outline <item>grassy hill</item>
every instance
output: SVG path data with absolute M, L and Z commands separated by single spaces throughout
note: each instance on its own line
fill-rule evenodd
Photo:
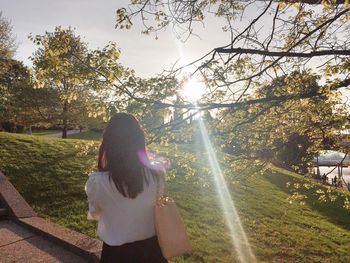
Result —
M 329 193 L 323 187 L 295 174 L 274 167 L 262 176 L 250 176 L 246 174 L 230 174 L 229 165 L 222 161 L 221 165 L 229 181 L 234 182 L 229 184 L 232 196 L 254 252 L 260 262 L 350 262 L 350 211 L 343 208 L 342 196 L 332 202 L 319 202 L 322 190 L 327 195 L 341 196 L 344 194 L 336 191 Z M 88 173 L 94 169 L 99 141 L 69 139 L 65 140 L 60 139 L 0 133 L 0 170 L 4 172 L 39 215 L 50 219 L 60 224 L 95 237 L 95 223 L 86 220 L 87 207 L 84 186 Z M 206 161 L 195 161 L 192 150 L 181 147 L 177 151 L 174 146 L 162 147 L 155 146 L 151 148 L 172 161 L 172 169 L 168 172 L 167 193 L 175 199 L 186 224 L 194 247 L 194 252 L 192 256 L 175 260 L 174 262 L 235 262 L 235 253 L 227 233 L 217 196 L 206 167 Z M 291 196 L 290 189 L 286 186 L 289 182 L 295 185 L 307 185 L 309 189 L 300 190 L 300 194 L 307 196 L 303 205 L 298 202 L 289 203 L 287 199 Z M 204 155 L 198 159 L 204 160 Z
M 88 131 L 80 133 L 68 135 L 68 138 L 70 139 L 74 139 L 91 140 L 101 140 L 102 138 L 102 133 L 100 133 L 90 130 L 88 130 Z

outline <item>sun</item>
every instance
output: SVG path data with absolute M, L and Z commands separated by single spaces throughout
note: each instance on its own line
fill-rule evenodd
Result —
M 205 91 L 205 87 L 204 83 L 200 81 L 195 78 L 190 78 L 185 84 L 182 93 L 186 99 L 187 98 L 190 102 L 195 103 L 204 95 Z

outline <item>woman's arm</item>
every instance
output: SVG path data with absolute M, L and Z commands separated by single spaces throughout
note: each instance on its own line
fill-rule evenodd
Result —
M 88 220 L 99 220 L 101 210 L 98 204 L 97 194 L 98 188 L 98 180 L 97 176 L 99 176 L 95 173 L 91 173 L 93 174 L 90 174 L 85 186 L 85 189 L 87 196 L 88 201 L 89 209 L 87 217 Z

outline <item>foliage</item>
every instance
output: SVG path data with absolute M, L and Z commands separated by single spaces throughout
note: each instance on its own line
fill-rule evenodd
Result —
M 169 26 L 177 26 L 175 29 L 180 36 L 186 38 L 191 34 L 191 23 L 199 23 L 203 22 L 208 12 L 213 13 L 218 16 L 226 16 L 232 19 L 235 18 L 240 9 L 240 5 L 233 1 L 211 1 L 203 0 L 191 2 L 192 1 L 179 1 L 177 0 L 167 3 L 158 0 L 144 1 L 132 1 L 128 11 L 126 8 L 121 8 L 117 10 L 117 21 L 116 28 L 124 29 L 130 29 L 133 25 L 132 20 L 135 16 L 139 15 L 143 17 L 149 17 L 149 19 L 144 19 L 144 27 L 143 34 L 147 34 L 155 33 Z
M 225 122 L 217 123 L 217 127 L 223 146 L 227 150 L 236 155 L 244 155 L 253 159 L 263 159 L 275 162 L 285 167 L 289 167 L 305 174 L 312 158 L 322 150 L 339 149 L 339 143 L 342 138 L 340 133 L 347 121 L 347 110 L 339 102 L 339 92 L 324 89 L 318 85 L 319 76 L 306 71 L 301 72 L 294 72 L 287 76 L 276 79 L 257 90 L 253 96 L 257 98 L 263 98 L 277 96 L 292 96 L 301 92 L 319 92 L 322 96 L 311 98 L 300 98 L 299 100 L 280 102 L 271 105 L 259 104 L 244 108 L 239 111 L 223 111 L 218 117 L 225 116 Z
M 268 262 L 349 262 L 350 258 L 348 247 L 350 240 L 349 224 L 350 212 L 342 207 L 343 202 L 338 198 L 332 202 L 317 202 L 318 195 L 314 195 L 317 189 L 327 191 L 324 187 L 293 173 L 272 167 L 261 176 L 251 176 L 248 171 L 240 174 L 232 172 L 231 163 L 232 157 L 224 154 L 219 156 L 220 163 L 237 209 L 253 249 L 259 261 Z M 60 224 L 95 237 L 96 224 L 86 219 L 87 204 L 84 188 L 88 173 L 96 168 L 97 142 L 38 137 L 0 133 L 0 168 L 20 192 L 39 214 Z M 153 144 L 152 149 L 162 156 L 169 158 L 173 167 L 168 171 L 167 182 L 167 193 L 175 199 L 185 222 L 194 247 L 193 255 L 186 258 L 178 258 L 172 262 L 235 262 L 235 253 L 232 247 L 220 208 L 217 195 L 207 163 L 207 154 L 192 145 L 182 146 L 170 145 L 164 148 Z M 290 204 L 289 199 L 293 194 L 287 186 L 288 182 L 301 185 L 308 184 L 312 189 L 305 188 L 301 194 L 308 196 L 302 205 L 295 201 Z M 335 189 L 333 195 L 350 196 Z
M 155 107 L 147 106 L 143 104 L 136 102 L 132 102 L 127 106 L 126 111 L 133 114 L 138 117 L 142 125 L 146 130 L 150 130 L 153 128 L 161 126 L 164 124 L 164 119 L 166 115 L 166 113 L 163 109 L 163 112 Z
M 64 29 L 60 27 L 56 27 L 54 32 L 47 32 L 43 35 L 30 36 L 30 39 L 39 46 L 38 50 L 33 54 L 32 59 L 34 66 L 35 77 L 34 81 L 37 88 L 46 88 L 56 90 L 59 102 L 56 118 L 63 127 L 63 132 L 62 136 L 66 138 L 66 133 L 68 126 L 85 126 L 91 117 L 96 117 L 102 115 L 107 115 L 106 102 L 111 95 L 111 85 L 121 77 L 124 73 L 124 68 L 117 63 L 120 52 L 112 42 L 100 50 L 88 50 L 87 44 L 82 41 L 80 36 L 76 35 L 72 28 Z
M 196 34 L 196 25 L 210 23 L 214 20 L 224 23 L 223 30 L 231 40 L 213 49 L 188 65 L 181 65 L 166 73 L 176 75 L 189 71 L 194 75 L 201 75 L 207 86 L 207 95 L 197 104 L 202 110 L 229 108 L 233 110 L 239 109 L 242 104 L 252 104 L 261 102 L 253 100 L 246 100 L 261 83 L 269 82 L 294 72 L 311 69 L 316 70 L 319 75 L 323 75 L 323 80 L 335 90 L 350 85 L 349 72 L 350 40 L 348 36 L 350 11 L 348 4 L 339 4 L 345 1 L 319 1 L 312 6 L 313 1 L 239 1 L 220 1 L 214 0 L 192 1 L 184 1 L 176 0 L 165 2 L 154 0 L 145 0 L 135 1 L 131 0 L 128 7 L 117 9 L 116 27 L 130 29 L 134 20 L 139 19 L 143 22 L 143 33 L 156 33 L 170 26 L 183 41 Z M 283 97 L 263 100 L 265 104 L 274 104 L 277 100 L 284 101 Z M 194 107 L 192 103 L 188 102 L 182 106 L 185 110 Z M 320 94 L 308 93 L 308 97 L 316 97 Z M 305 90 L 298 89 L 298 94 L 305 95 Z M 167 107 L 175 107 L 174 103 Z M 250 16 L 254 13 L 255 17 Z
M 152 141 L 157 140 L 162 136 L 159 135 L 164 135 L 164 121 L 171 113 L 172 111 L 163 106 L 163 103 L 174 101 L 181 85 L 181 84 L 175 77 L 165 77 L 141 78 L 134 76 L 130 76 L 127 80 L 123 82 L 123 90 L 120 96 L 124 95 L 122 100 L 116 99 L 113 103 L 113 108 L 112 113 L 119 111 L 126 111 L 135 115 L 141 122 L 145 130 L 148 134 Z
M 13 35 L 12 31 L 12 27 L 9 21 L 3 16 L 2 12 L 0 12 L 0 64 L 3 60 L 7 59 L 11 59 L 13 56 L 16 49 L 16 45 L 15 38 Z M 0 74 L 2 74 L 1 71 L 1 66 L 0 69 Z
M 284 2 L 268 1 L 181 1 L 177 0 L 165 2 L 154 0 L 131 1 L 127 8 L 117 9 L 116 27 L 130 29 L 137 18 L 143 22 L 143 33 L 147 34 L 154 33 L 158 39 L 157 33 L 170 26 L 179 38 L 185 41 L 196 33 L 196 24 L 204 24 L 221 20 L 224 24 L 223 30 L 228 36 L 230 41 L 221 45 L 187 65 L 180 65 L 162 75 L 179 77 L 190 71 L 190 77 L 202 79 L 207 87 L 206 94 L 195 104 L 185 100 L 179 105 L 175 99 L 166 103 L 162 101 L 157 105 L 182 113 L 193 113 L 199 115 L 206 111 L 211 111 L 217 117 L 210 129 L 224 150 L 241 155 L 243 160 L 256 160 L 257 166 L 261 168 L 261 160 L 277 160 L 279 164 L 304 172 L 313 155 L 322 149 L 337 148 L 340 130 L 344 129 L 347 114 L 337 90 L 350 84 L 349 73 L 350 39 L 348 35 L 350 6 L 337 1 L 321 1 L 314 5 L 307 1 L 288 1 Z M 174 122 L 168 125 L 178 125 Z M 251 13 L 257 14 L 252 18 Z
M 20 62 L 10 59 L 2 61 L 1 65 L 0 84 L 0 122 L 10 124 L 14 130 L 20 126 L 29 128 L 33 125 L 40 124 L 51 118 L 51 112 L 54 112 L 58 102 L 54 100 L 56 94 L 54 90 L 46 89 L 39 90 L 34 88 L 31 80 L 30 73 L 27 67 Z M 42 117 L 44 113 L 46 117 Z

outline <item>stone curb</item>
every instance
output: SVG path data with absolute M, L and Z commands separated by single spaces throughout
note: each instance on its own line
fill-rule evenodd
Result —
M 36 214 L 30 206 L 1 171 L 0 172 L 0 201 L 8 208 L 10 216 L 9 219 L 46 238 L 60 246 L 63 247 L 77 255 L 81 256 L 91 263 L 99 262 L 101 250 L 102 250 L 102 242 L 98 240 L 77 232 L 56 224 L 37 216 Z
M 37 216 L 35 212 L 33 210 L 25 200 L 10 182 L 4 174 L 0 171 L 0 197 L 3 202 L 7 207 L 9 211 L 10 216 L 17 218 L 33 217 Z
M 102 247 L 102 242 L 98 240 L 58 225 L 42 218 L 38 217 L 31 217 L 29 218 L 17 218 L 15 222 L 40 235 L 45 237 L 51 241 L 82 257 L 86 259 L 92 263 L 99 262 L 100 254 Z

